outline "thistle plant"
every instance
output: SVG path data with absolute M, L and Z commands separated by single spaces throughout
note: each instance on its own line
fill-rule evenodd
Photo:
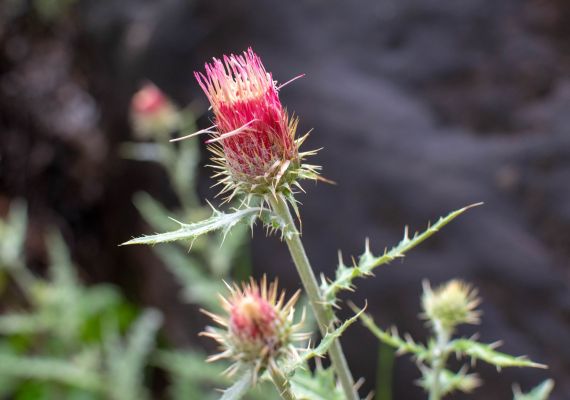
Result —
M 427 345 L 416 342 L 409 334 L 401 338 L 396 329 L 383 330 L 376 325 L 370 316 L 362 314 L 361 319 L 364 325 L 382 342 L 396 349 L 398 354 L 411 354 L 415 359 L 422 375 L 418 383 L 428 394 L 430 400 L 438 400 L 456 391 L 470 393 L 483 383 L 478 376 L 468 372 L 470 367 L 467 362 L 457 371 L 451 371 L 447 365 L 449 359 L 453 354 L 459 359 L 470 359 L 472 366 L 477 359 L 493 365 L 499 370 L 505 367 L 523 367 L 546 368 L 546 366 L 529 360 L 524 356 L 516 357 L 494 350 L 499 346 L 499 342 L 488 344 L 481 343 L 473 338 L 454 338 L 456 328 L 463 324 L 480 324 L 481 313 L 477 307 L 481 303 L 476 290 L 467 283 L 457 280 L 452 280 L 434 289 L 425 280 L 423 286 L 422 307 L 423 311 L 420 317 L 425 320 L 431 332 Z
M 301 241 L 300 223 L 301 214 L 296 196 L 302 191 L 302 180 L 327 181 L 319 175 L 321 167 L 306 163 L 306 159 L 317 152 L 299 150 L 309 134 L 297 136 L 298 119 L 289 116 L 279 99 L 279 90 L 290 82 L 279 85 L 265 68 L 258 56 L 250 49 L 240 55 L 229 55 L 205 64 L 205 72 L 195 72 L 195 77 L 209 100 L 214 117 L 210 127 L 176 139 L 181 140 L 205 134 L 210 135 L 206 142 L 213 155 L 211 165 L 225 203 L 231 202 L 235 205 L 225 212 L 214 208 L 210 217 L 200 221 L 180 222 L 177 230 L 132 239 L 124 244 L 153 244 L 180 241 L 193 244 L 201 235 L 220 230 L 225 238 L 239 223 L 251 226 L 258 220 L 271 232 L 279 231 L 282 240 L 286 243 L 314 315 L 322 338 L 317 347 L 291 351 L 292 336 L 283 334 L 294 330 L 288 316 L 291 311 L 285 312 L 272 299 L 272 288 L 264 295 L 265 283 L 245 286 L 232 285 L 230 299 L 223 301 L 226 317 L 209 314 L 222 328 L 206 331 L 222 346 L 222 352 L 210 359 L 230 358 L 236 362 L 229 372 L 236 377 L 235 383 L 223 393 L 222 400 L 238 399 L 254 384 L 267 378 L 274 382 L 281 397 L 288 400 L 327 398 L 356 400 L 360 397 L 339 339 L 347 327 L 362 315 L 363 310 L 356 309 L 357 315 L 341 323 L 334 313 L 341 303 L 338 297 L 340 292 L 355 289 L 355 279 L 372 276 L 375 269 L 405 255 L 410 250 L 427 239 L 472 206 L 464 207 L 442 218 L 422 232 L 410 236 L 407 229 L 400 243 L 378 255 L 374 255 L 367 241 L 364 253 L 354 259 L 354 265 L 345 265 L 342 256 L 333 280 L 322 276 L 319 284 Z M 439 330 L 446 329 L 437 348 L 439 358 L 430 357 L 426 366 L 431 373 L 436 399 L 444 393 L 441 377 L 449 375 L 445 365 L 448 344 L 452 331 L 449 318 L 464 318 L 464 322 L 474 321 L 477 315 L 473 310 L 478 303 L 469 293 L 465 299 L 463 314 L 454 309 L 448 309 L 429 299 L 429 318 Z M 331 368 L 317 367 L 313 374 L 306 369 L 308 359 L 326 356 L 331 360 Z M 465 287 L 460 285 L 446 295 L 453 300 Z M 461 380 L 474 386 L 474 380 L 466 376 Z M 480 347 L 481 351 L 492 351 L 491 347 Z M 423 345 L 416 348 L 414 342 L 411 349 L 426 349 Z M 323 388 L 329 388 L 328 393 L 322 393 Z

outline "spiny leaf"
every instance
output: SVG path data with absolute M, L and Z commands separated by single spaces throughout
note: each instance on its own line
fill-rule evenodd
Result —
M 391 332 L 385 331 L 378 327 L 369 315 L 362 313 L 360 317 L 362 323 L 366 327 L 382 342 L 397 349 L 398 355 L 409 353 L 413 354 L 420 360 L 426 360 L 429 356 L 429 351 L 421 344 L 416 343 L 409 335 L 404 339 L 402 339 L 394 328 Z
M 253 383 L 253 369 L 251 368 L 246 370 L 244 374 L 229 388 L 225 390 L 220 400 L 238 400 L 242 398 L 248 391 L 252 387 Z
M 523 393 L 518 385 L 513 386 L 514 400 L 548 400 L 552 391 L 554 387 L 554 380 L 548 379 L 543 382 L 528 393 Z
M 171 242 L 181 240 L 193 240 L 202 235 L 217 230 L 223 230 L 224 233 L 228 233 L 231 228 L 244 219 L 251 225 L 263 210 L 258 207 L 249 207 L 251 208 L 240 209 L 230 213 L 224 213 L 213 208 L 212 216 L 206 220 L 195 223 L 187 224 L 176 221 L 180 224 L 180 229 L 173 231 L 159 234 L 143 236 L 138 238 L 133 239 L 122 244 L 122 245 L 143 244 L 153 244 Z
M 494 365 L 499 369 L 503 367 L 523 367 L 546 368 L 548 367 L 542 364 L 536 363 L 529 360 L 524 356 L 515 357 L 507 354 L 495 351 L 494 348 L 498 345 L 480 343 L 476 341 L 468 339 L 459 339 L 451 341 L 450 348 L 459 355 L 463 354 L 469 356 L 474 361 L 478 359 L 488 363 Z
M 322 289 L 325 301 L 331 305 L 335 305 L 337 293 L 343 290 L 353 290 L 353 280 L 357 278 L 372 275 L 372 271 L 376 268 L 382 265 L 390 262 L 397 258 L 404 257 L 406 252 L 412 249 L 430 237 L 457 217 L 469 209 L 480 205 L 483 203 L 476 203 L 452 212 L 446 216 L 440 218 L 434 225 L 428 225 L 427 229 L 421 233 L 417 232 L 410 238 L 406 227 L 403 239 L 394 247 L 388 251 L 387 250 L 380 256 L 374 256 L 370 250 L 368 242 L 366 242 L 365 251 L 359 258 L 357 264 L 351 267 L 347 267 L 343 262 L 342 257 L 339 257 L 339 265 L 336 272 L 335 280 L 329 283 L 323 278 Z
M 312 349 L 308 349 L 301 354 L 300 357 L 294 360 L 283 368 L 284 372 L 287 374 L 291 374 L 298 368 L 302 367 L 309 360 L 316 357 L 323 357 L 335 340 L 341 336 L 345 330 L 357 320 L 364 311 L 364 308 L 358 311 L 358 313 L 346 321 L 340 326 L 331 332 L 327 333 L 321 340 L 318 346 Z

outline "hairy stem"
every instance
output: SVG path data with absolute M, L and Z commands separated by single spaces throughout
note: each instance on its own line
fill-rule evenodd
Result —
M 429 392 L 429 400 L 441 400 L 442 396 L 441 379 L 441 375 L 446 365 L 447 359 L 449 355 L 449 346 L 450 334 L 449 330 L 442 326 L 441 322 L 435 319 L 433 328 L 436 336 L 436 343 L 433 360 L 431 364 L 432 370 L 432 380 Z
M 327 310 L 324 302 L 315 276 L 308 259 L 302 243 L 300 239 L 299 233 L 292 235 L 285 235 L 285 239 L 291 255 L 298 272 L 319 326 L 319 328 L 323 336 L 327 334 L 332 327 L 334 316 L 331 310 Z M 337 338 L 331 346 L 328 351 L 333 366 L 340 381 L 347 400 L 359 400 L 358 394 L 355 388 L 354 381 L 350 371 L 339 340 Z M 288 226 L 295 228 L 295 224 L 287 203 L 283 195 L 279 194 L 276 198 L 270 198 L 271 205 L 274 212 L 283 219 Z
M 273 382 L 279 394 L 283 400 L 297 400 L 297 399 L 291 390 L 291 386 L 290 383 L 281 370 L 275 365 L 274 365 L 269 368 L 270 374 Z

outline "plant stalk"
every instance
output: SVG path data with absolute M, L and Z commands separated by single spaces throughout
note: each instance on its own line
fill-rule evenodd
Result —
M 297 400 L 296 396 L 292 393 L 290 383 L 284 375 L 282 371 L 275 365 L 269 367 L 269 371 L 273 382 L 280 396 L 284 400 Z
M 334 313 L 326 308 L 314 273 L 311 266 L 300 238 L 300 234 L 296 233 L 285 237 L 286 242 L 291 255 L 298 272 L 319 326 L 322 335 L 325 336 L 333 326 Z M 332 364 L 339 379 L 347 400 L 360 400 L 356 390 L 353 378 L 339 340 L 337 338 L 332 344 L 328 351 Z M 275 197 L 270 197 L 270 203 L 274 212 L 283 219 L 287 226 L 295 228 L 296 226 L 286 201 L 282 194 L 279 194 Z
M 448 345 L 450 338 L 450 331 L 443 326 L 439 320 L 434 320 L 434 330 L 436 337 L 435 355 L 432 364 L 432 383 L 429 392 L 429 400 L 442 400 L 441 385 L 441 375 L 445 367 L 449 353 Z

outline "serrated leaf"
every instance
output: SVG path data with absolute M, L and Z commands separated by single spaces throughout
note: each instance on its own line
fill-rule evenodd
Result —
M 531 361 L 524 356 L 516 357 L 494 350 L 495 345 L 484 344 L 470 339 L 455 339 L 450 344 L 450 348 L 456 353 L 469 356 L 473 361 L 477 360 L 481 360 L 487 363 L 494 365 L 498 368 L 507 367 L 523 367 L 546 368 L 548 366 L 537 363 Z
M 404 234 L 404 238 L 394 247 L 388 251 L 387 250 L 380 256 L 374 256 L 370 250 L 367 241 L 364 253 L 359 258 L 357 264 L 351 267 L 347 267 L 340 258 L 334 281 L 329 283 L 323 280 L 322 287 L 323 295 L 326 302 L 332 305 L 336 304 L 336 297 L 338 293 L 343 290 L 353 290 L 353 279 L 371 275 L 373 270 L 382 265 L 389 263 L 395 259 L 404 257 L 406 253 L 430 237 L 453 220 L 471 208 L 481 205 L 483 203 L 476 203 L 452 212 L 446 216 L 440 218 L 434 225 L 428 225 L 427 229 L 422 233 L 416 232 L 411 239 L 409 236 L 407 226 Z
M 233 226 L 245 220 L 251 225 L 260 214 L 265 211 L 258 207 L 251 207 L 237 210 L 231 213 L 225 213 L 214 209 L 211 217 L 203 221 L 195 223 L 187 224 L 176 221 L 180 225 L 180 229 L 174 231 L 152 235 L 143 236 L 128 241 L 120 245 L 149 244 L 153 245 L 159 243 L 171 242 L 181 240 L 191 241 L 204 234 L 218 230 L 223 230 L 226 234 Z
M 429 356 L 429 352 L 427 348 L 421 344 L 417 343 L 409 336 L 404 339 L 399 336 L 398 332 L 394 328 L 391 332 L 385 331 L 378 327 L 370 316 L 364 313 L 359 316 L 360 317 L 360 318 L 364 326 L 370 330 L 380 341 L 396 349 L 398 355 L 410 353 L 415 355 L 420 360 L 426 360 Z
M 514 396 L 514 400 L 548 400 L 552 391 L 554 387 L 554 382 L 551 378 L 543 382 L 528 393 L 522 393 L 520 387 L 516 386 L 513 388 Z

